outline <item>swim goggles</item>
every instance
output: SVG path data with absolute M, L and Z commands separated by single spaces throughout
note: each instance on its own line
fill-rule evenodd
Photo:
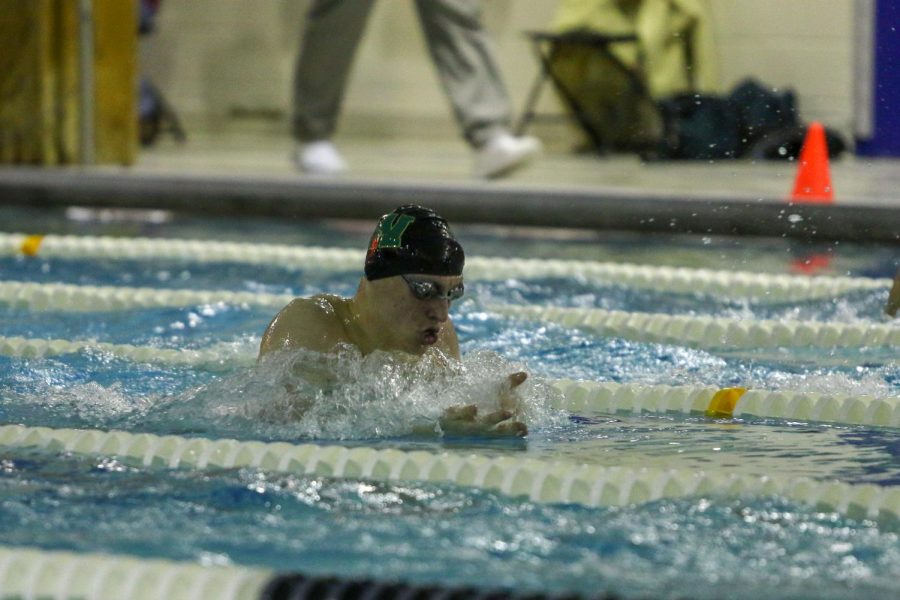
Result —
M 428 300 L 437 299 L 446 300 L 450 302 L 457 300 L 463 296 L 464 292 L 464 284 L 461 283 L 448 290 L 445 294 L 440 293 L 440 285 L 431 281 L 420 281 L 410 280 L 404 275 L 400 275 L 407 284 L 414 297 L 419 300 Z

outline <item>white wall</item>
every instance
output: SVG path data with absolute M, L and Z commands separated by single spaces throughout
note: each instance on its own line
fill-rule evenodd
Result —
M 793 89 L 797 92 L 801 116 L 807 120 L 817 119 L 845 131 L 851 131 L 853 109 L 854 45 L 854 0 L 711 0 L 710 5 L 720 56 L 720 75 L 725 91 L 744 77 L 752 75 L 773 86 Z
M 158 32 L 142 43 L 146 69 L 187 120 L 221 118 L 234 108 L 272 113 L 289 111 L 292 68 L 308 0 L 165 0 L 158 22 Z M 849 132 L 853 110 L 854 0 L 707 0 L 719 51 L 719 70 L 723 91 L 748 75 L 774 86 L 796 89 L 803 119 L 818 119 Z M 443 124 L 445 133 L 454 134 L 447 105 L 425 50 L 412 2 L 405 0 L 381 0 L 375 7 L 359 53 L 345 103 L 345 127 L 385 135 L 403 123 Z M 556 10 L 557 0 L 485 0 L 484 18 L 491 35 L 517 112 L 521 108 L 537 67 L 522 32 L 547 26 Z M 544 107 L 553 108 L 549 93 Z

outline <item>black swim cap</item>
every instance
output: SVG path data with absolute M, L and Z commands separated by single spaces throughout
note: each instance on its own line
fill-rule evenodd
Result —
M 415 205 L 403 205 L 381 218 L 371 238 L 365 262 L 365 275 L 369 281 L 404 274 L 421 274 L 443 276 L 458 276 L 462 274 L 464 263 L 464 251 L 453 235 L 446 221 L 431 209 Z

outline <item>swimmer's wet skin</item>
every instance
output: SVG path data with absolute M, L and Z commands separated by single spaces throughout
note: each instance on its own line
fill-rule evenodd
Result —
M 891 317 L 895 317 L 900 309 L 900 270 L 898 270 L 895 276 L 892 287 L 890 291 L 888 301 L 884 311 Z
M 465 259 L 463 250 L 446 221 L 431 209 L 413 205 L 404 205 L 381 217 L 370 240 L 365 261 L 365 273 L 353 298 L 324 294 L 294 300 L 278 313 L 264 333 L 260 348 L 260 358 L 273 351 L 288 351 L 301 348 L 330 354 L 343 344 L 355 346 L 365 355 L 377 351 L 398 352 L 420 357 L 433 348 L 451 359 L 460 360 L 460 354 L 456 331 L 449 317 L 450 304 L 464 294 L 463 271 Z M 520 419 L 516 389 L 527 377 L 526 373 L 511 374 L 498 394 L 497 411 L 480 415 L 475 405 L 449 408 L 440 421 L 440 430 L 448 434 L 525 436 L 528 428 Z

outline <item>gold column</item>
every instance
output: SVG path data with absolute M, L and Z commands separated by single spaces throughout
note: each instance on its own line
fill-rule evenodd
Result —
M 80 163 L 79 32 L 78 0 L 0 0 L 0 163 L 56 165 Z M 135 161 L 138 146 L 137 99 L 137 0 L 94 0 L 94 84 L 95 155 L 98 163 L 129 165 Z

